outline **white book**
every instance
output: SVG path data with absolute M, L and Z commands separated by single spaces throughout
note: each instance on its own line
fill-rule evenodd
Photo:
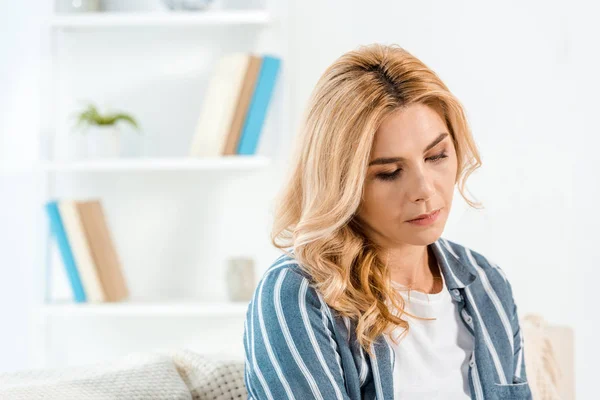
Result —
M 221 156 L 234 115 L 250 58 L 248 53 L 232 53 L 221 58 L 217 64 L 205 94 L 201 112 L 191 146 L 191 157 L 216 157 Z
M 67 236 L 84 290 L 88 302 L 101 302 L 105 301 L 105 294 L 98 275 L 97 268 L 90 249 L 84 227 L 78 212 L 75 200 L 62 200 L 58 202 L 59 213 L 64 225 Z

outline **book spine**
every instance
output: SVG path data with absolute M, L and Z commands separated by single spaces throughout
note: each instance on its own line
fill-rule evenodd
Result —
M 238 146 L 237 153 L 243 155 L 251 155 L 255 154 L 260 135 L 275 86 L 281 62 L 279 58 L 271 56 L 264 56 L 256 87 Z
M 69 244 L 64 226 L 60 216 L 58 205 L 56 201 L 47 202 L 45 208 L 50 221 L 52 232 L 55 238 L 60 251 L 61 255 L 73 292 L 75 302 L 86 302 L 86 297 L 81 280 L 79 275 L 71 248 Z
M 72 200 L 63 200 L 58 202 L 58 208 L 72 253 L 82 282 L 86 297 L 89 302 L 103 302 L 105 297 L 99 280 L 95 263 L 92 256 L 90 246 L 85 235 L 83 224 L 78 211 L 76 202 Z

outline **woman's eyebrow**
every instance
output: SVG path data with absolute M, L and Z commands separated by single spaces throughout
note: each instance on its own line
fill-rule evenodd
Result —
M 369 162 L 369 166 L 376 165 L 380 165 L 384 164 L 393 163 L 406 160 L 402 157 L 381 157 Z M 442 141 L 445 137 L 449 135 L 447 132 L 443 132 L 433 141 L 424 149 L 423 153 L 425 153 L 432 148 Z

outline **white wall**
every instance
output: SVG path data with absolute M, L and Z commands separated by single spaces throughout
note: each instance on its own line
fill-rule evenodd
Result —
M 575 157 L 560 164 L 573 163 L 574 179 L 574 190 L 572 194 L 572 207 L 567 211 L 571 224 L 572 240 L 573 246 L 568 256 L 569 262 L 563 267 L 567 274 L 576 274 L 573 289 L 576 301 L 575 313 L 578 321 L 576 333 L 577 355 L 577 377 L 579 381 L 578 392 L 579 398 L 597 398 L 595 383 L 597 379 L 597 373 L 593 366 L 600 357 L 600 345 L 597 336 L 600 319 L 597 297 L 597 283 L 600 279 L 600 263 L 597 258 L 598 240 L 600 236 L 600 216 L 596 209 L 600 196 L 600 184 L 597 152 L 600 144 L 600 127 L 596 120 L 597 112 L 600 102 L 597 95 L 600 89 L 600 81 L 598 77 L 600 58 L 597 52 L 593 51 L 598 33 L 596 18 L 598 11 L 597 4 L 589 2 L 581 2 L 584 4 L 575 3 L 568 14 L 570 31 L 572 35 L 572 56 L 569 73 L 570 88 L 558 101 L 565 106 L 568 122 L 564 138 L 556 145 L 561 146 L 565 143 L 572 143 Z M 558 293 L 565 285 L 557 285 Z
M 599 218 L 594 206 L 600 198 L 594 152 L 598 144 L 598 127 L 591 119 L 596 107 L 598 57 L 593 54 L 598 31 L 590 31 L 595 10 L 589 5 L 529 0 L 491 4 L 472 1 L 427 1 L 411 2 L 338 0 L 334 1 L 289 1 L 289 55 L 286 61 L 290 96 L 292 132 L 296 130 L 307 99 L 320 74 L 336 57 L 356 46 L 377 41 L 400 44 L 433 68 L 464 103 L 484 165 L 470 180 L 469 189 L 487 207 L 481 211 L 469 210 L 458 196 L 445 235 L 494 259 L 510 277 L 521 313 L 537 312 L 551 322 L 568 324 L 576 329 L 578 399 L 593 398 L 594 371 L 586 368 L 600 355 L 593 334 L 598 312 L 592 308 L 598 263 L 594 258 Z M 8 330 L 0 329 L 0 371 L 25 367 L 27 320 L 24 315 L 33 297 L 33 261 L 29 239 L 37 234 L 33 218 L 36 190 L 28 175 L 18 172 L 5 173 L 0 178 L 2 192 L 0 238 L 0 302 Z M 38 100 L 39 36 L 35 18 L 31 20 L 31 8 L 16 2 L 0 14 L 0 20 L 8 33 L 1 38 L 2 47 L 0 156 L 19 161 L 32 159 L 37 123 L 30 105 Z M 272 254 L 266 249 L 258 255 L 264 261 Z M 22 43 L 17 48 L 11 38 L 18 35 Z

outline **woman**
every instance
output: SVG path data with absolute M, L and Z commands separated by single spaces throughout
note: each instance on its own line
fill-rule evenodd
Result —
M 450 211 L 455 184 L 470 206 L 479 207 L 463 195 L 466 179 L 481 163 L 461 105 L 435 73 L 403 48 L 376 44 L 359 48 L 340 57 L 324 73 L 313 92 L 294 163 L 294 171 L 284 191 L 276 213 L 272 240 L 285 253 L 263 274 L 247 312 L 244 334 L 246 360 L 245 383 L 251 399 L 531 399 L 525 370 L 523 342 L 511 286 L 500 268 L 481 254 L 441 237 Z

